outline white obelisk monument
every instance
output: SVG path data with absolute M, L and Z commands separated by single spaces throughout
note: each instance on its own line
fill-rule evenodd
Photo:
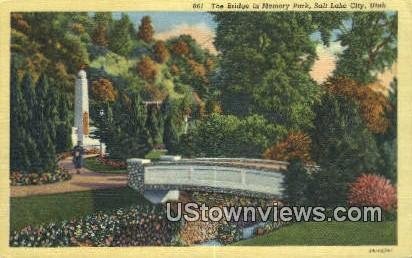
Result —
M 78 73 L 76 80 L 75 87 L 75 108 L 74 127 L 76 128 L 77 136 L 77 142 L 80 142 L 81 146 L 83 146 L 85 138 L 89 133 L 89 110 L 88 87 L 88 83 L 86 73 L 82 68 Z

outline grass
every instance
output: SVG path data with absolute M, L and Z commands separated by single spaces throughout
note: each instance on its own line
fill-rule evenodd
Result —
M 106 173 L 127 173 L 127 169 L 123 168 L 115 168 L 113 167 L 102 163 L 97 160 L 97 157 L 91 157 L 93 158 L 88 158 L 84 160 L 84 167 L 90 170 L 95 172 Z
M 159 160 L 161 156 L 166 154 L 166 151 L 164 150 L 152 150 L 147 154 L 146 154 L 145 158 L 148 159 L 155 160 Z
M 148 203 L 139 193 L 127 187 L 123 188 L 109 189 L 87 191 L 34 196 L 26 197 L 15 197 L 11 198 L 10 209 L 10 230 L 18 230 L 28 225 L 39 225 L 43 223 L 58 222 L 64 220 L 80 217 L 97 211 L 110 210 L 122 207 L 127 207 L 133 204 L 144 203 Z
M 265 235 L 234 243 L 234 245 L 243 246 L 261 246 L 284 245 L 394 245 L 397 243 L 396 236 L 396 221 L 387 221 L 385 222 L 312 222 L 298 223 L 286 226 L 278 230 Z

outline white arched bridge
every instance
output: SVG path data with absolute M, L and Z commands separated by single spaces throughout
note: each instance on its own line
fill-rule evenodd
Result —
M 164 201 L 170 199 L 176 198 L 180 190 L 189 190 L 215 192 L 238 194 L 250 196 L 257 196 L 281 198 L 283 189 L 282 184 L 284 175 L 283 174 L 287 167 L 288 163 L 279 161 L 255 159 L 231 158 L 200 158 L 196 159 L 187 159 L 151 162 L 143 159 L 128 159 L 128 171 L 129 175 L 128 182 L 129 186 L 145 194 L 148 199 L 157 202 Z

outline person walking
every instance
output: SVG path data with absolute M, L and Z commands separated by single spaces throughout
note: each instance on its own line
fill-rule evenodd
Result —
M 81 143 L 79 140 L 77 144 L 73 149 L 73 163 L 74 163 L 77 174 L 80 174 L 81 168 L 82 170 L 83 163 L 83 159 L 84 149 L 81 145 Z

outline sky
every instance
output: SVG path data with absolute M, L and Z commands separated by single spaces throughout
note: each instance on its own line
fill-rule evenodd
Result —
M 147 15 L 151 17 L 155 32 L 155 38 L 158 39 L 163 40 L 183 34 L 189 34 L 204 48 L 209 49 L 211 52 L 216 54 L 217 52 L 213 44 L 213 41 L 215 34 L 216 25 L 211 14 L 204 12 L 126 12 L 134 24 L 136 28 L 139 26 L 141 18 Z M 329 47 L 319 44 L 317 48 L 318 59 L 313 66 L 311 73 L 312 78 L 319 83 L 321 83 L 333 72 L 338 54 L 343 51 L 343 50 L 339 42 L 332 42 Z M 385 86 L 389 84 L 392 79 L 393 75 L 396 71 L 396 64 L 390 70 L 379 76 L 381 83 Z M 113 14 L 114 18 L 120 18 L 121 13 L 118 12 Z M 314 40 L 318 40 L 320 36 L 315 34 L 311 36 Z M 336 35 L 332 35 L 332 39 L 336 38 Z

